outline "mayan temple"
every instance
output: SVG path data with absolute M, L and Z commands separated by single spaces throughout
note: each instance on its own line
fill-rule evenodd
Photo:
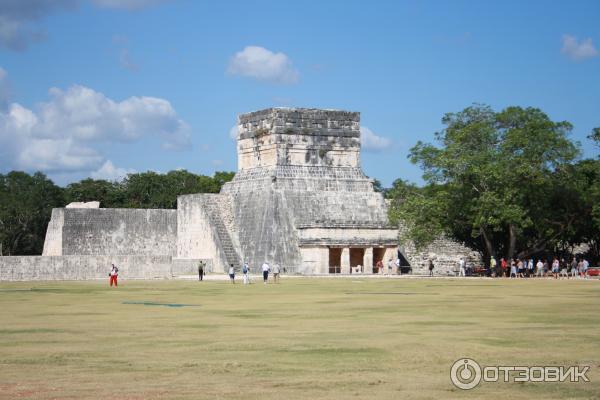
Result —
M 362 266 L 363 272 L 372 272 L 372 267 L 377 260 L 396 257 L 398 230 L 388 225 L 386 206 L 382 195 L 373 190 L 372 181 L 365 176 L 360 167 L 360 113 L 333 110 L 272 108 L 238 116 L 238 170 L 233 180 L 225 185 L 219 195 L 197 194 L 178 197 L 177 258 L 213 258 L 217 271 L 229 264 L 239 265 L 243 260 L 255 267 L 266 261 L 279 264 L 289 272 L 307 274 L 349 273 L 351 267 Z

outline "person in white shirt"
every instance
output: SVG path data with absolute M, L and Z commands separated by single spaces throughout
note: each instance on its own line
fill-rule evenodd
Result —
M 537 266 L 536 276 L 541 277 L 545 276 L 544 275 L 544 264 L 541 259 L 537 261 L 536 268 Z
M 263 281 L 265 285 L 266 284 L 268 280 L 269 270 L 270 272 L 270 267 L 268 263 L 266 262 L 264 262 L 262 266 L 263 277 Z
M 235 270 L 233 264 L 230 264 L 230 266 L 228 272 L 230 279 L 231 283 L 234 284 L 235 284 Z
M 587 279 L 588 277 L 589 261 L 588 263 L 587 259 L 583 259 L 583 275 L 584 279 Z
M 243 275 L 243 281 L 244 285 L 249 284 L 250 284 L 250 272 L 249 267 L 247 262 L 245 262 L 242 269 Z
M 279 283 L 280 270 L 280 266 L 278 264 L 274 264 L 273 271 L 274 283 Z
M 558 279 L 559 269 L 560 264 L 557 258 L 556 257 L 553 259 L 552 266 L 552 274 L 555 279 Z
M 464 277 L 466 276 L 465 265 L 465 259 L 463 258 L 461 258 L 459 262 L 459 270 L 460 268 L 459 276 L 463 276 Z

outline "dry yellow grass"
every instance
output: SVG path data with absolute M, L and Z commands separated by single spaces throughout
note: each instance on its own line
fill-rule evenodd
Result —
M 477 398 L 530 399 L 598 398 L 600 391 L 600 281 L 396 279 L 297 279 L 284 279 L 281 285 L 231 285 L 225 282 L 151 281 L 123 282 L 117 290 L 108 288 L 106 282 L 0 283 L 0 398 L 71 399 L 344 399 L 348 398 L 391 399 Z M 590 383 L 483 383 L 472 391 L 461 391 L 452 385 L 448 375 L 452 362 L 467 355 L 485 365 L 591 365 Z M 144 303 L 185 305 L 178 308 Z

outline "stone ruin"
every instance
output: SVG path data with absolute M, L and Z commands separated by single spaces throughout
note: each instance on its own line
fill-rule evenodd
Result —
M 372 181 L 364 175 L 360 167 L 360 134 L 359 113 L 332 110 L 273 108 L 241 115 L 238 121 L 238 171 L 233 180 L 225 185 L 219 195 L 200 194 L 180 196 L 178 200 L 178 213 L 186 218 L 179 218 L 177 252 L 179 257 L 192 258 L 214 258 L 216 267 L 248 261 L 252 267 L 259 267 L 264 261 L 284 267 L 287 272 L 307 274 L 349 273 L 353 267 L 362 266 L 363 272 L 370 272 L 378 259 L 396 258 L 398 230 L 388 224 L 387 208 L 382 195 L 374 191 Z
M 194 194 L 179 196 L 176 210 L 141 209 L 99 209 L 97 203 L 84 203 L 53 210 L 42 257 L 3 257 L 0 263 L 0 280 L 50 279 L 81 279 L 104 278 L 111 263 L 116 262 L 125 278 L 167 278 L 195 273 L 199 260 L 205 261 L 210 272 L 225 272 L 231 263 L 238 267 L 246 260 L 256 273 L 264 261 L 280 265 L 284 272 L 302 274 L 373 273 L 378 260 L 387 261 L 398 257 L 414 266 L 414 272 L 423 272 L 424 259 L 433 255 L 407 246 L 398 248 L 399 229 L 388 222 L 387 207 L 382 194 L 374 191 L 372 182 L 362 171 L 360 165 L 360 113 L 334 110 L 271 108 L 238 116 L 237 142 L 238 170 L 232 181 L 225 184 L 219 194 Z M 441 239 L 436 245 L 435 260 L 441 260 L 438 249 L 444 247 L 456 254 L 469 250 L 453 242 Z M 447 265 L 438 261 L 437 273 L 444 273 Z

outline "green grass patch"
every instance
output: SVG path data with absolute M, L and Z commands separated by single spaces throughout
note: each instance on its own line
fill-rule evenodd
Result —
M 109 288 L 106 282 L 0 283 L 0 399 L 28 398 L 127 399 L 357 399 L 460 399 L 469 398 L 528 399 L 597 398 L 600 388 L 600 314 L 597 306 L 600 299 L 600 281 L 498 280 L 284 279 L 280 285 L 232 285 L 226 282 L 160 281 L 123 281 L 118 288 Z M 590 383 L 517 383 L 482 384 L 472 391 L 464 392 L 452 386 L 448 373 L 454 360 L 469 356 L 484 365 L 591 365 Z

